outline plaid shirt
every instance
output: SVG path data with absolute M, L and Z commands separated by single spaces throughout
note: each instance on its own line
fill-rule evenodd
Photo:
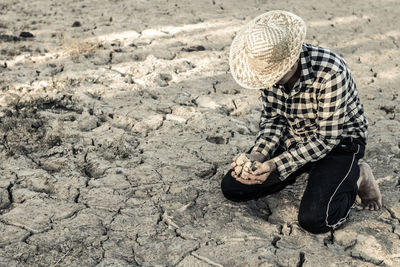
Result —
M 367 121 L 364 115 L 363 106 L 359 99 L 356 86 L 344 60 L 329 50 L 304 43 L 300 55 L 301 73 L 300 78 L 296 83 L 291 91 L 287 93 L 282 86 L 276 85 L 271 88 L 261 90 L 261 96 L 263 107 L 261 114 L 260 129 L 252 152 L 262 152 L 269 160 L 280 144 L 286 151 L 272 159 L 276 164 L 281 180 L 286 179 L 290 174 L 309 162 L 317 161 L 327 155 L 343 138 L 348 137 L 367 139 Z

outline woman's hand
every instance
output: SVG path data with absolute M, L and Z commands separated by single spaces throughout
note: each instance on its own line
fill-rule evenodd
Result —
M 263 162 L 265 157 L 262 153 L 257 152 L 253 152 L 249 154 L 245 153 L 241 153 L 235 156 L 232 160 L 233 161 L 230 166 L 230 169 L 234 170 L 235 168 L 236 166 L 237 168 L 236 159 L 242 154 L 246 154 L 246 156 L 250 159 L 255 162 L 257 161 L 259 162 Z
M 231 175 L 238 181 L 244 184 L 252 185 L 253 184 L 261 184 L 266 181 L 269 176 L 272 172 L 276 170 L 276 164 L 271 160 L 262 163 L 257 161 L 256 161 L 254 165 L 256 169 L 250 173 L 246 172 L 242 172 L 241 176 L 239 178 L 233 171 Z

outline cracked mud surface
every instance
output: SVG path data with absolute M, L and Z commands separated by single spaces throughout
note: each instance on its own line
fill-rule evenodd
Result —
M 400 79 L 398 63 L 400 56 L 399 8 L 396 1 L 308 1 L 304 3 L 254 0 L 244 3 L 229 0 L 179 1 L 144 0 L 60 1 L 41 0 L 32 2 L 3 0 L 0 8 L 0 266 L 376 266 L 400 266 L 400 155 L 398 86 Z M 327 47 L 344 56 L 353 72 L 370 124 L 368 145 L 365 159 L 371 166 L 382 190 L 384 206 L 380 212 L 364 211 L 356 207 L 344 227 L 332 235 L 310 235 L 297 225 L 297 210 L 306 182 L 305 176 L 280 193 L 255 201 L 237 204 L 223 198 L 219 186 L 233 156 L 248 149 L 253 143 L 258 126 L 260 107 L 258 91 L 242 90 L 231 78 L 227 58 L 232 37 L 248 20 L 270 9 L 287 9 L 303 17 L 308 25 L 307 42 Z

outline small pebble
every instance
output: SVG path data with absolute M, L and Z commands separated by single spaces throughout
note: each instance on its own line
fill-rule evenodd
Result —
M 82 26 L 80 22 L 79 21 L 75 21 L 72 25 L 72 27 L 81 27 Z
M 185 48 L 182 48 L 182 51 L 188 52 L 203 51 L 205 50 L 205 47 L 201 45 L 196 45 L 198 46 L 193 46 Z
M 21 32 L 19 36 L 23 38 L 33 38 L 34 36 L 32 33 L 28 32 Z

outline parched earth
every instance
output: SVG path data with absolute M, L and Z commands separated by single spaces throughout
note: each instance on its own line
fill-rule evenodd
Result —
M 398 87 L 399 81 L 400 8 L 395 0 L 319 1 L 253 1 L 213 0 L 193 1 L 163 0 L 41 1 L 3 0 L 0 7 L 0 266 L 376 266 L 400 266 L 400 136 Z M 344 227 L 331 234 L 310 235 L 297 225 L 297 210 L 308 176 L 301 176 L 295 184 L 272 196 L 240 204 L 225 200 L 220 191 L 220 182 L 233 156 L 248 149 L 253 144 L 258 128 L 260 105 L 258 91 L 241 89 L 230 77 L 228 61 L 229 46 L 236 32 L 251 18 L 271 9 L 285 9 L 302 16 L 308 25 L 307 42 L 327 47 L 343 56 L 352 70 L 369 120 L 369 140 L 365 159 L 372 167 L 382 190 L 384 205 L 380 212 L 371 212 L 355 207 Z

